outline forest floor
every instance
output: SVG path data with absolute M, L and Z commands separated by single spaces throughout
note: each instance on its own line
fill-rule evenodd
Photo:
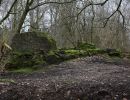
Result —
M 53 65 L 49 66 L 48 70 L 44 71 L 41 70 L 37 72 L 29 73 L 31 74 L 23 73 L 15 73 L 11 72 L 1 73 L 0 78 L 0 100 L 130 100 L 130 61 L 126 59 L 115 58 L 111 58 L 103 56 L 92 56 L 90 57 L 80 58 L 65 62 L 61 63 L 57 65 Z

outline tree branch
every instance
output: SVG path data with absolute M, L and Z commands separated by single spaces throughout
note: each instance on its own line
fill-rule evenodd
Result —
M 77 0 L 70 0 L 72 1 L 64 2 L 46 2 L 38 3 L 40 4 L 33 6 L 35 7 L 30 8 L 30 10 L 32 10 L 40 6 L 47 4 L 57 4 L 61 5 L 62 4 L 67 4 L 72 3 Z
M 124 22 L 124 17 L 120 10 L 121 5 L 123 0 L 120 0 L 116 10 L 107 18 L 105 18 L 105 21 L 103 26 L 104 28 L 107 24 L 110 18 L 115 15 L 116 12 L 119 12 L 121 15 L 123 19 L 123 24 Z M 106 0 L 103 2 L 99 3 L 95 3 L 91 2 L 87 5 L 82 8 L 77 15 L 77 19 L 78 21 L 78 16 L 87 8 L 90 6 L 95 6 L 93 5 L 98 6 L 103 6 L 110 0 Z
M 82 8 L 77 15 L 77 21 L 79 16 L 86 8 L 88 8 L 90 6 L 95 6 L 93 5 L 99 6 L 103 6 L 110 0 L 105 0 L 104 2 L 98 3 L 93 3 L 93 1 L 91 2 L 87 5 Z
M 107 24 L 110 18 L 116 14 L 116 12 L 119 12 L 121 15 L 122 17 L 123 15 L 120 10 L 121 5 L 123 0 L 120 0 L 120 1 L 116 10 L 107 18 L 106 19 L 106 20 L 103 27 L 105 27 Z M 123 23 L 125 22 L 124 19 L 125 20 L 123 16 Z
M 1 4 L 3 0 L 0 0 L 0 6 Z
M 15 4 L 18 0 L 14 0 L 13 4 L 12 5 L 7 13 L 4 18 L 0 21 L 0 25 L 8 18 L 11 13 L 12 10 Z

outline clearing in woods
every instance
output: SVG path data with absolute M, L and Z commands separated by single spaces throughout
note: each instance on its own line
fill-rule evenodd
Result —
M 115 58 L 106 58 L 102 56 L 94 56 L 90 57 L 80 58 L 77 59 L 50 66 L 50 69 L 49 69 L 44 72 L 43 71 L 30 73 L 31 74 L 19 73 L 13 73 L 9 72 L 7 73 L 1 74 L 0 79 L 1 77 L 0 88 L 0 100 L 130 100 L 130 64 L 128 60 L 126 60 Z M 4 80 L 6 81 L 2 81 L 2 79 Z

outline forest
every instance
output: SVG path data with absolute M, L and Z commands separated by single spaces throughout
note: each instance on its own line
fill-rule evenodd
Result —
M 0 0 L 0 100 L 130 100 L 130 19 L 130 0 Z

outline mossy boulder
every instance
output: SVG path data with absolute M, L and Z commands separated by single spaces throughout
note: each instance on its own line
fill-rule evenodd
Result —
M 42 66 L 42 67 L 46 65 L 59 63 L 67 60 L 74 59 L 80 57 L 90 56 L 98 54 L 108 54 L 109 56 L 113 56 L 120 57 L 121 55 L 120 51 L 115 49 L 100 49 L 95 46 L 95 45 L 87 43 L 81 43 L 76 47 L 78 48 L 60 49 L 56 50 L 56 44 L 54 40 L 46 34 L 45 33 L 37 32 L 39 33 L 33 32 L 30 32 L 26 33 L 22 33 L 22 35 L 16 35 L 13 40 L 12 47 L 14 51 L 12 52 L 10 61 L 6 66 L 7 69 L 11 69 L 30 68 L 37 69 Z M 24 39 L 25 38 L 27 39 Z
M 122 56 L 121 51 L 116 49 L 106 48 L 107 49 L 103 49 L 102 51 L 112 57 L 121 57 Z
M 37 51 L 42 50 L 46 52 L 47 52 L 53 49 L 53 50 L 56 49 L 56 43 L 54 39 L 50 37 L 47 33 L 41 32 L 25 32 L 27 33 L 16 34 L 13 39 L 12 42 L 11 47 L 12 47 L 14 51 L 21 52 L 25 51 L 28 52 L 33 51 L 33 52 Z
M 74 59 L 80 57 L 90 56 L 93 55 L 98 54 L 102 51 L 99 49 L 93 49 L 83 50 L 69 49 L 64 49 L 66 50 L 61 49 L 59 50 L 49 51 L 51 52 L 47 53 L 44 60 L 49 64 L 53 64 L 62 62 L 67 60 Z
M 42 66 L 46 65 L 46 63 L 43 59 L 43 55 L 39 54 L 40 53 L 26 52 L 21 52 L 23 53 L 17 52 L 13 52 L 11 55 L 10 61 L 6 64 L 6 69 L 12 69 L 27 68 L 35 68 L 35 65 L 42 65 Z
M 109 48 L 101 49 L 97 48 L 94 44 L 86 43 L 81 43 L 83 42 L 79 43 L 78 44 L 76 49 L 83 50 L 85 50 L 86 51 L 88 55 L 102 54 L 107 54 L 112 57 L 121 57 L 121 51 L 116 49 Z
M 6 69 L 11 69 L 15 68 L 13 69 L 21 68 L 26 67 L 24 68 L 31 67 L 33 68 L 35 65 L 35 69 L 37 65 L 40 66 L 38 65 L 44 66 L 46 64 L 46 60 L 45 62 L 44 59 L 45 56 L 49 51 L 57 49 L 55 40 L 52 39 L 47 33 L 39 32 L 25 32 L 27 33 L 16 34 L 13 39 L 12 42 L 11 46 L 13 50 L 10 56 L 10 60 L 6 65 Z
M 49 64 L 51 64 L 58 63 L 60 59 L 55 53 L 54 51 L 49 51 L 46 55 L 45 53 L 44 60 Z

